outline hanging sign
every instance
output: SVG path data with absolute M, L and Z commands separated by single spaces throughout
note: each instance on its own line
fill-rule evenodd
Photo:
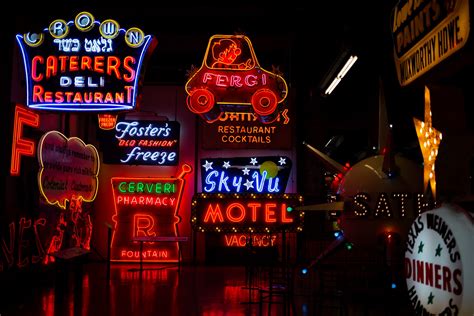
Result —
M 445 1 L 426 1 L 400 0 L 393 10 L 391 20 L 391 26 L 394 48 L 395 64 L 400 85 L 404 86 L 410 83 L 462 48 L 467 42 L 470 30 L 469 11 L 469 0 Z
M 21 49 L 25 69 L 27 96 L 27 106 L 34 109 L 66 111 L 105 111 L 130 110 L 136 107 L 138 92 L 142 79 L 142 66 L 156 45 L 156 40 L 150 35 L 145 35 L 143 31 L 133 26 L 127 30 L 120 28 L 118 22 L 111 19 L 96 21 L 93 15 L 87 12 L 81 12 L 70 22 L 60 19 L 53 20 L 49 26 L 39 33 L 29 33 L 15 36 Z
M 292 148 L 292 133 L 293 129 L 292 120 L 290 120 L 290 106 L 282 111 L 272 123 L 262 125 L 258 118 L 254 113 L 235 112 L 223 112 L 216 121 L 200 124 L 201 145 L 203 149 L 275 149 L 279 150 Z
M 293 208 L 302 204 L 303 200 L 302 196 L 297 194 L 282 194 L 278 195 L 266 194 L 209 194 L 201 193 L 193 197 L 192 208 L 192 226 L 200 232 L 209 231 L 233 233 L 240 232 L 266 232 L 264 233 L 283 231 L 302 231 L 304 213 L 294 210 Z
M 68 138 L 58 131 L 51 131 L 42 136 L 38 145 L 38 158 L 40 165 L 40 170 L 38 176 L 38 182 L 41 193 L 48 203 L 53 205 L 57 204 L 61 208 L 66 208 L 66 201 L 70 201 L 73 196 L 84 201 L 89 202 L 95 200 L 98 187 L 99 159 L 97 150 L 93 145 L 84 143 L 81 139 L 74 137 Z
M 131 120 L 119 120 L 116 124 L 114 129 L 109 131 L 103 132 L 104 137 L 102 142 L 104 163 L 111 164 L 146 165 L 174 166 L 178 164 L 179 156 L 179 148 L 180 126 L 178 122 L 174 121 L 153 121 Z
M 132 240 L 137 237 L 178 237 L 178 225 L 181 221 L 179 214 L 179 207 L 185 182 L 185 175 L 191 172 L 191 167 L 186 164 L 182 166 L 180 174 L 176 177 L 134 178 L 112 178 L 113 197 L 115 210 L 112 220 L 115 224 L 115 228 L 113 232 L 111 250 L 111 261 L 140 261 L 140 255 L 144 262 L 177 262 L 179 257 L 179 242 L 144 242 L 141 254 L 139 242 Z
M 249 157 L 227 158 L 213 158 L 201 159 L 201 175 L 202 191 L 208 193 L 285 193 L 286 187 L 291 169 L 292 163 L 288 157 L 284 156 L 267 156 L 263 157 Z
M 249 38 L 243 35 L 214 35 L 210 39 L 201 68 L 192 74 L 185 87 L 188 96 L 187 105 L 190 111 L 199 115 L 208 122 L 217 120 L 221 112 L 253 112 L 262 123 L 272 123 L 277 117 L 279 112 L 283 110 L 283 101 L 287 98 L 288 88 L 286 82 L 280 75 L 267 71 L 260 67 L 253 48 Z
M 405 256 L 405 264 L 406 280 L 409 298 L 417 315 L 472 315 L 474 311 L 474 272 L 472 265 L 474 258 L 472 247 L 474 240 L 474 223 L 472 215 L 459 207 L 448 204 L 436 209 L 422 213 L 413 223 L 408 234 Z

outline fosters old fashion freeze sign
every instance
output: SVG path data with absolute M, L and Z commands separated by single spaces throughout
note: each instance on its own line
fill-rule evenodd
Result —
M 399 81 L 402 86 L 407 85 L 431 69 L 436 65 L 463 47 L 468 39 L 470 29 L 469 14 L 469 0 L 401 0 L 395 7 L 392 13 L 391 26 L 394 47 L 395 63 Z
M 23 58 L 26 77 L 27 93 L 27 105 L 31 108 L 46 110 L 79 111 L 101 111 L 130 110 L 135 108 L 141 76 L 141 69 L 145 59 L 156 46 L 156 42 L 152 36 L 146 35 L 138 28 L 132 27 L 127 30 L 121 29 L 118 23 L 111 19 L 96 21 L 93 15 L 87 12 L 81 12 L 76 16 L 74 21 L 67 22 L 61 19 L 57 19 L 51 22 L 49 27 L 38 33 L 29 32 L 25 34 L 16 36 Z

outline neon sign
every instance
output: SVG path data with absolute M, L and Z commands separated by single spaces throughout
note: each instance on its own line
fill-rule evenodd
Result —
M 228 158 L 213 158 L 201 159 L 201 171 L 202 191 L 208 193 L 284 193 L 291 169 L 292 163 L 288 157 L 282 156 L 267 156 L 265 157 L 250 157 Z
M 380 192 L 375 200 L 367 193 L 360 192 L 352 197 L 353 208 L 352 208 L 355 217 L 362 218 L 366 218 L 370 217 L 377 218 L 384 218 L 384 219 L 393 217 L 404 218 L 412 218 L 417 216 L 428 209 L 433 203 L 433 201 L 427 201 L 423 193 L 388 193 Z
M 179 257 L 179 242 L 154 243 L 144 242 L 143 251 L 140 255 L 139 243 L 131 240 L 135 237 L 178 237 L 178 225 L 181 221 L 179 214 L 179 207 L 185 182 L 185 175 L 191 172 L 191 166 L 184 164 L 179 175 L 175 177 L 143 178 L 111 178 L 112 183 L 115 212 L 112 219 L 115 224 L 115 228 L 112 238 L 112 246 L 111 261 L 139 261 L 141 255 L 144 262 L 177 262 Z
M 109 19 L 102 22 L 96 21 L 93 15 L 87 12 L 80 12 L 73 21 L 67 22 L 60 19 L 54 21 L 40 33 L 30 33 L 15 36 L 21 49 L 25 71 L 27 88 L 27 106 L 33 109 L 68 111 L 105 111 L 130 110 L 135 108 L 142 75 L 141 68 L 156 45 L 156 41 L 152 36 L 144 34 L 140 29 L 133 27 L 127 30 L 121 29 L 116 21 Z
M 159 165 L 170 166 L 177 165 L 179 160 L 179 146 L 180 126 L 178 122 L 174 121 L 140 121 L 122 120 L 117 122 L 114 132 L 104 132 L 104 163 L 117 164 L 140 165 Z
M 247 246 L 258 247 L 272 247 L 276 245 L 277 241 L 277 235 L 273 234 L 251 234 L 251 235 L 240 233 L 242 234 L 224 234 L 224 246 L 229 247 L 237 247 L 242 248 Z
M 405 256 L 405 276 L 409 299 L 417 314 L 434 315 L 471 315 L 474 311 L 474 303 L 472 299 L 474 292 L 472 284 L 474 280 L 474 274 L 471 270 L 473 257 L 472 250 L 472 244 L 474 229 L 472 217 L 469 213 L 457 206 L 451 205 L 445 205 L 437 209 L 425 212 L 415 219 L 408 233 Z
M 234 112 L 222 112 L 216 121 L 208 123 L 201 124 L 201 146 L 205 149 L 247 149 L 251 148 L 260 149 L 274 149 L 279 150 L 286 149 L 290 149 L 292 145 L 293 122 L 290 118 L 291 101 L 290 99 L 288 108 L 285 108 L 272 123 L 262 125 L 254 113 Z
M 21 156 L 34 156 L 35 150 L 35 142 L 31 140 L 25 139 L 23 137 L 23 126 L 26 125 L 31 126 L 37 128 L 40 123 L 40 119 L 39 115 L 30 111 L 19 105 L 16 105 L 15 110 L 14 127 L 13 134 L 12 149 L 12 153 L 10 171 L 10 175 L 16 176 L 20 174 L 20 166 Z
M 88 202 L 94 201 L 96 196 L 98 187 L 99 157 L 96 148 L 90 144 L 86 144 L 80 139 L 76 137 L 68 138 L 58 131 L 51 131 L 42 136 L 38 145 L 38 158 L 40 165 L 40 170 L 38 174 L 38 180 L 40 192 L 49 204 L 53 205 L 57 205 L 61 208 L 66 208 L 66 201 L 71 199 L 74 196 Z
M 239 108 L 239 112 L 253 112 L 262 123 L 270 123 L 274 121 L 282 109 L 282 103 L 286 99 L 288 88 L 284 79 L 277 74 L 267 71 L 260 67 L 253 48 L 249 38 L 243 35 L 214 35 L 210 39 L 201 68 L 192 74 L 185 87 L 188 96 L 187 105 L 190 111 L 199 115 L 208 122 L 212 122 L 218 119 L 221 111 L 234 111 Z
M 293 210 L 289 212 L 289 207 L 297 206 L 302 204 L 303 199 L 301 195 L 293 194 L 282 194 L 278 195 L 266 194 L 249 194 L 245 195 L 235 194 L 228 195 L 222 194 L 208 194 L 202 193 L 195 196 L 192 203 L 192 226 L 199 231 L 232 232 L 230 233 L 243 232 L 263 232 L 267 233 L 281 231 L 302 231 L 304 213 Z

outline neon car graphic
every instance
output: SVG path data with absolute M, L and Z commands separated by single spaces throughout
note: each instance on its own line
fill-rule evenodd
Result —
M 210 38 L 202 65 L 190 78 L 186 84 L 185 88 L 188 95 L 187 100 L 187 105 L 190 111 L 199 115 L 208 122 L 212 122 L 218 119 L 221 111 L 244 112 L 253 111 L 259 120 L 264 123 L 271 123 L 277 118 L 282 103 L 286 98 L 288 89 L 285 80 L 277 74 L 268 71 L 261 68 L 258 62 L 252 45 L 249 38 L 243 35 L 215 35 Z

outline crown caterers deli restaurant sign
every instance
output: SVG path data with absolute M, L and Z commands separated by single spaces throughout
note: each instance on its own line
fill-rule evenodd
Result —
M 400 85 L 404 86 L 410 83 L 431 69 L 436 65 L 463 47 L 467 41 L 470 32 L 469 11 L 469 0 L 442 1 L 438 0 L 429 1 L 425 0 L 400 0 L 393 10 L 391 21 L 391 27 L 394 46 L 395 64 Z
M 57 19 L 51 22 L 49 27 L 38 33 L 30 32 L 16 37 L 22 53 L 26 77 L 27 91 L 27 105 L 31 108 L 46 110 L 81 111 L 101 111 L 130 110 L 135 108 L 140 81 L 141 68 L 146 58 L 156 46 L 156 42 L 152 36 L 146 35 L 138 28 L 132 27 L 127 30 L 121 29 L 117 21 L 108 19 L 101 22 L 95 20 L 94 16 L 87 12 L 81 12 L 76 16 L 74 21 L 67 22 L 61 19 Z

